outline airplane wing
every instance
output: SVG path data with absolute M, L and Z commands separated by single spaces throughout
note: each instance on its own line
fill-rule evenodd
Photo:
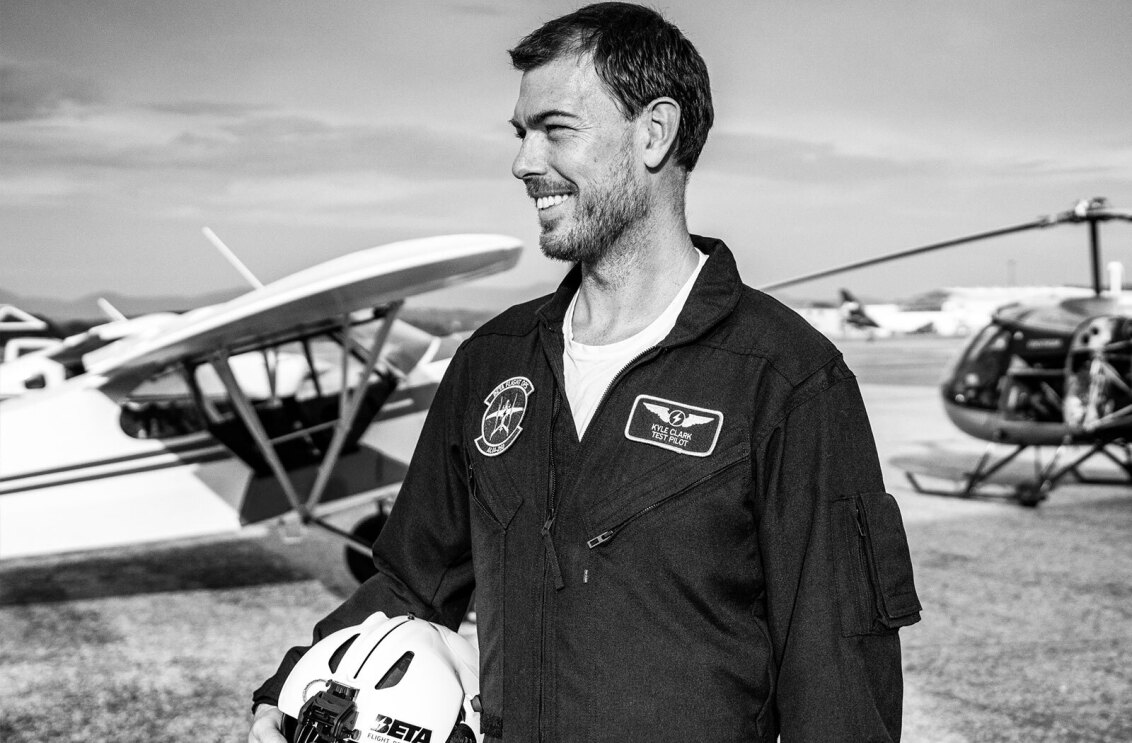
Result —
M 298 272 L 229 301 L 189 312 L 163 325 L 158 333 L 143 337 L 132 337 L 89 353 L 83 360 L 87 371 L 106 377 L 133 371 L 144 373 L 177 362 L 205 361 L 221 347 L 233 354 L 339 325 L 341 316 L 514 267 L 522 246 L 516 238 L 498 235 L 464 234 L 402 241 L 355 252 Z

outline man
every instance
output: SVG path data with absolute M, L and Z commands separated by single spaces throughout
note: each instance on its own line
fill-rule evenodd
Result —
M 555 295 L 512 308 L 480 329 L 458 351 L 433 404 L 396 508 L 373 550 L 377 574 L 316 628 L 315 638 L 376 612 L 411 613 L 455 628 L 476 588 L 483 725 L 488 741 L 660 741 L 886 741 L 899 739 L 902 687 L 897 628 L 919 618 L 900 513 L 884 489 L 872 437 L 854 377 L 835 348 L 787 308 L 740 283 L 732 255 L 721 241 L 689 235 L 684 216 L 684 190 L 713 120 L 707 69 L 690 41 L 650 9 L 604 2 L 549 22 L 524 39 L 510 56 L 523 75 L 512 122 L 521 142 L 512 170 L 535 203 L 546 255 L 576 264 Z M 277 691 L 300 650 L 295 649 L 260 691 L 252 740 L 276 740 L 260 731 L 277 727 Z

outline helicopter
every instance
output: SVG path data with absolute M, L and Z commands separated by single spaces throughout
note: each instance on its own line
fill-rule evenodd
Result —
M 900 251 L 760 286 L 761 291 L 771 291 L 846 272 L 982 240 L 1065 224 L 1089 225 L 1092 295 L 1058 300 L 1016 302 L 996 309 L 988 325 L 975 333 L 945 375 L 939 389 L 946 415 L 959 430 L 988 444 L 973 470 L 963 473 L 957 486 L 947 490 L 927 487 L 911 472 L 904 473 L 917 492 L 949 496 L 1006 498 L 1028 507 L 1038 506 L 1067 476 L 1086 483 L 1132 484 L 1132 294 L 1122 294 L 1118 285 L 1105 292 L 1101 280 L 1100 223 L 1116 220 L 1132 222 L 1132 211 L 1111 208 L 1104 197 L 1078 201 L 1072 209 L 1044 216 L 1029 222 Z M 990 480 L 1027 449 L 1035 452 L 1035 476 L 1010 487 Z M 1102 457 L 1117 465 L 1119 476 L 1102 478 L 1085 475 L 1081 466 L 1095 457 Z M 1042 463 L 1041 448 L 1056 447 L 1051 458 Z M 995 455 L 999 444 L 1011 447 L 1005 454 Z

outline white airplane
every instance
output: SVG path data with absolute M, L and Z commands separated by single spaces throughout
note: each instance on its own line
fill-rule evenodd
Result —
M 93 350 L 76 341 L 67 357 L 69 376 L 0 401 L 0 559 L 212 534 L 289 515 L 290 523 L 324 528 L 346 540 L 352 570 L 368 567 L 368 548 L 398 488 L 425 412 L 448 361 L 443 340 L 395 319 L 405 298 L 511 268 L 522 250 L 517 239 L 496 235 L 455 235 L 400 242 L 353 253 L 299 272 L 227 302 L 176 315 L 156 317 L 111 343 L 88 339 Z M 376 503 L 378 511 L 347 532 L 326 521 L 331 512 Z

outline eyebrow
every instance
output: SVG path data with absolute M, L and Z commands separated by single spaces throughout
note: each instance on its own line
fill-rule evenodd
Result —
M 552 109 L 540 112 L 532 117 L 529 124 L 531 126 L 536 126 L 549 118 L 556 117 L 563 117 L 575 120 L 581 118 L 570 112 L 558 109 Z M 513 117 L 508 122 L 518 130 L 526 127 L 522 124 Z

